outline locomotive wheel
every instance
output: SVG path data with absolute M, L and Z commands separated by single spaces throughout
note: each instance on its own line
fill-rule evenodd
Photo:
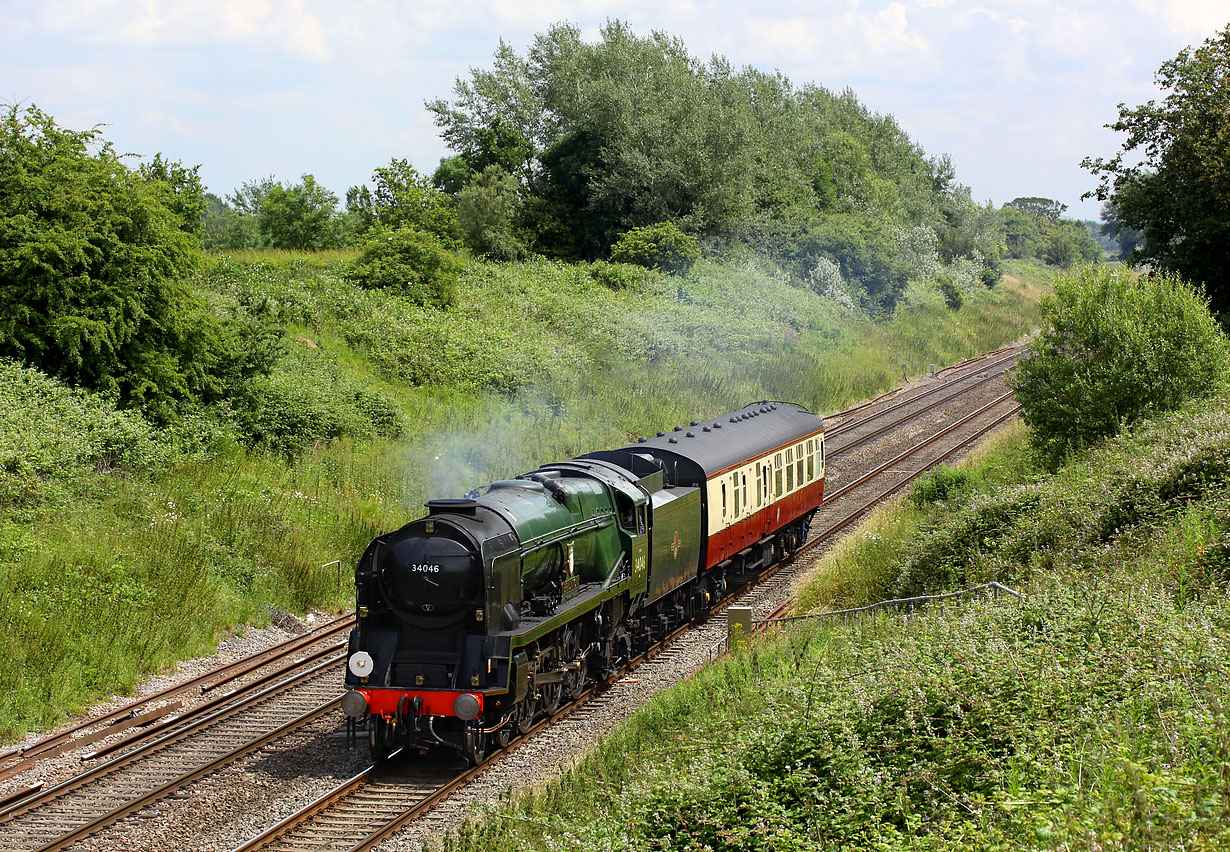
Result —
M 564 665 L 571 666 L 580 655 L 580 644 L 575 631 L 570 629 L 564 631 L 560 639 L 561 659 Z M 565 676 L 564 687 L 570 699 L 575 699 L 580 696 L 583 691 L 585 682 L 584 668 L 576 669 L 569 668 Z
M 539 705 L 543 713 L 548 716 L 554 715 L 561 706 L 564 692 L 564 685 L 561 681 L 541 685 L 539 689 Z M 549 672 L 558 668 L 561 664 L 559 647 L 553 645 L 545 648 L 540 652 L 538 670 L 544 672 Z
M 488 736 L 477 723 L 469 723 L 466 728 L 464 749 L 467 757 L 473 765 L 481 764 L 487 754 Z
M 367 723 L 370 753 L 373 761 L 378 763 L 385 760 L 391 751 L 392 741 L 392 726 L 380 715 L 373 714 L 368 716 Z
M 497 748 L 501 749 L 506 748 L 513 738 L 516 724 L 515 716 L 510 718 L 492 735 L 492 742 Z
M 517 705 L 514 711 L 513 720 L 517 731 L 522 734 L 528 733 L 534 724 L 535 712 L 535 701 L 531 698 L 527 698 L 526 700 Z

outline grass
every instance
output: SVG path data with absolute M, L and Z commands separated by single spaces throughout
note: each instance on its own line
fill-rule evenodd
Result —
M 1011 582 L 1028 593 L 1021 602 L 977 603 L 908 619 L 886 616 L 851 625 L 799 622 L 784 634 L 763 637 L 654 700 L 551 783 L 507 797 L 441 843 L 448 850 L 694 850 L 1223 849 L 1230 845 L 1230 597 L 1230 400 L 1218 398 L 1139 427 L 1050 473 L 1026 445 L 1024 429 L 1009 429 L 958 474 L 941 472 L 907 498 L 883 510 L 850 542 L 831 552 L 799 594 L 802 608 L 853 605 L 892 595 L 907 585 L 934 592 L 992 578 Z M 1004 512 L 1028 493 L 1031 512 Z
M 415 517 L 426 499 L 457 494 L 536 466 L 766 398 L 797 400 L 823 412 L 878 393 L 900 380 L 903 361 L 912 375 L 1002 345 L 1035 326 L 1041 286 L 1029 275 L 968 296 L 959 312 L 949 311 L 935 292 L 914 287 L 895 316 L 879 323 L 842 309 L 756 263 L 702 261 L 687 278 L 622 271 L 611 290 L 612 270 L 545 262 L 470 265 L 461 280 L 456 307 L 446 312 L 417 306 L 386 292 L 357 290 L 341 279 L 354 252 L 260 252 L 215 257 L 194 284 L 218 313 L 259 313 L 284 330 L 283 353 L 270 376 L 255 383 L 252 404 L 198 412 L 165 429 L 155 429 L 96 396 L 77 393 L 35 373 L 5 374 L 0 454 L 0 648 L 11 663 L 0 672 L 0 741 L 55 724 L 101 696 L 130 689 L 145 675 L 210 648 L 223 632 L 265 620 L 269 608 L 351 607 L 353 565 L 370 539 Z

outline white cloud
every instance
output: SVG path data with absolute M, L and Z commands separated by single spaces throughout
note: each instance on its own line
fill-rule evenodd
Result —
M 1169 0 L 1162 4 L 1166 19 L 1173 33 L 1193 44 L 1197 44 L 1212 37 L 1230 22 L 1230 10 L 1224 0 Z
M 326 27 L 320 15 L 308 9 L 307 0 L 224 0 L 218 3 L 203 3 L 190 0 L 77 0 L 51 0 L 47 2 L 18 4 L 27 11 L 21 16 L 35 32 L 86 45 L 100 45 L 138 49 L 174 48 L 199 50 L 218 45 L 242 45 L 268 50 L 275 54 L 287 53 L 318 61 L 330 59 Z

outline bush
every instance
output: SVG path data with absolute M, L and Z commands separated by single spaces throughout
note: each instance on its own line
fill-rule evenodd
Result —
M 403 227 L 390 231 L 376 229 L 367 242 L 363 253 L 345 276 L 347 281 L 368 289 L 388 289 L 421 305 L 446 306 L 453 303 L 458 278 L 464 266 L 463 262 L 436 237 L 412 227 Z
M 941 466 L 929 474 L 917 479 L 909 492 L 911 502 L 920 507 L 933 503 L 944 501 L 967 486 L 970 478 L 968 472 L 963 469 L 956 469 L 946 466 Z
M 37 371 L 0 357 L 0 507 L 38 502 L 51 480 L 61 480 L 92 471 L 122 470 L 129 473 L 148 472 L 162 467 L 172 455 L 149 424 L 136 414 L 116 410 L 113 403 L 98 395 L 70 387 Z
M 949 274 L 942 274 L 936 278 L 937 286 L 948 308 L 953 311 L 960 310 L 964 303 L 964 297 L 960 288 Z
M 1124 425 L 1150 414 L 1171 410 L 1190 398 L 1206 395 L 1226 385 L 1230 366 L 1230 344 L 1208 311 L 1207 301 L 1176 277 L 1159 273 L 1138 276 L 1117 273 L 1106 267 L 1090 267 L 1056 280 L 1055 293 L 1041 305 L 1045 328 L 1032 344 L 1030 354 L 1016 367 L 1010 382 L 1023 409 L 1024 421 L 1032 428 L 1034 445 L 1055 465 L 1068 453 L 1116 432 Z
M 344 435 L 395 437 L 401 434 L 403 426 L 402 416 L 395 401 L 386 395 L 360 386 L 338 369 L 308 360 L 293 358 L 269 376 L 253 380 L 249 387 L 250 396 L 235 414 L 235 423 L 248 443 L 291 457 L 297 456 L 317 443 L 327 442 Z
M 589 266 L 588 273 L 591 279 L 614 291 L 643 291 L 649 288 L 653 273 L 645 271 L 642 267 L 629 264 L 610 263 L 603 261 L 595 261 Z
M 622 235 L 611 248 L 611 260 L 620 263 L 630 263 L 675 274 L 688 272 L 700 256 L 699 246 L 695 237 L 684 233 L 670 221 L 655 225 L 631 229 Z
M 218 324 L 184 283 L 201 258 L 198 236 L 185 230 L 182 212 L 199 203 L 200 185 L 194 171 L 160 161 L 147 175 L 129 169 L 97 129 L 78 132 L 59 127 L 52 118 L 33 106 L 23 110 L 13 105 L 0 113 L 0 279 L 3 283 L 3 308 L 0 312 L 0 355 L 37 367 L 67 382 L 116 395 L 122 405 L 137 407 L 162 420 L 172 420 L 184 402 L 217 395 L 218 374 L 227 368 Z M 158 177 L 159 171 L 177 182 L 174 187 Z

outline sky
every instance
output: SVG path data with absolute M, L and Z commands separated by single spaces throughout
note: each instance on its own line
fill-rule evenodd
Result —
M 448 152 L 423 101 L 450 96 L 455 78 L 488 65 L 501 38 L 520 52 L 552 24 L 568 20 L 594 41 L 603 22 L 618 18 L 643 35 L 658 29 L 681 38 L 695 57 L 725 56 L 733 65 L 780 71 L 798 85 L 813 83 L 837 92 L 848 87 L 874 112 L 890 114 L 929 155 L 947 153 L 976 200 L 1000 205 L 1019 196 L 1045 196 L 1069 204 L 1069 215 L 1097 219 L 1100 203 L 1081 199 L 1096 183 L 1079 164 L 1084 156 L 1113 156 L 1123 138 L 1103 126 L 1117 119 L 1117 104 L 1138 105 L 1159 95 L 1153 79 L 1158 65 L 1230 24 L 1230 5 L 1223 0 L 898 0 L 760 0 L 754 3 L 731 0 L 471 0 L 396 2 L 389 0 L 0 0 L 0 104 L 34 104 L 73 130 L 99 126 L 119 151 L 198 164 L 206 188 L 224 197 L 245 181 L 270 176 L 290 184 L 308 172 L 343 199 L 349 186 L 370 182 L 372 171 L 397 156 L 429 174 Z

